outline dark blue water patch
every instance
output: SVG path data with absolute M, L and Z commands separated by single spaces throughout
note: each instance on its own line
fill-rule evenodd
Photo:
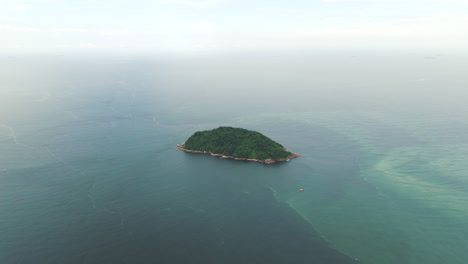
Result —
M 56 163 L 45 166 L 11 171 L 7 177 L 2 178 L 3 203 L 2 208 L 2 232 L 0 258 L 3 263 L 241 263 L 353 263 L 348 257 L 332 249 L 304 219 L 286 205 L 275 200 L 271 192 L 256 175 L 263 165 L 222 160 L 203 155 L 188 155 L 179 152 L 180 159 L 172 162 L 168 160 L 165 165 L 151 163 L 151 157 L 142 158 L 140 162 L 125 163 L 123 158 L 119 160 L 121 167 L 113 168 L 107 163 L 91 165 L 86 171 L 74 171 L 65 164 Z M 84 166 L 77 161 L 75 165 Z

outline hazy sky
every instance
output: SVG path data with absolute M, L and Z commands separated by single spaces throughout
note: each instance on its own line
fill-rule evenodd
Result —
M 232 50 L 264 50 L 272 49 L 301 50 L 330 48 L 337 49 L 393 49 L 456 50 L 468 51 L 468 0 L 250 0 L 73 0 L 0 0 L 0 52 L 75 51 L 150 52 L 167 51 Z

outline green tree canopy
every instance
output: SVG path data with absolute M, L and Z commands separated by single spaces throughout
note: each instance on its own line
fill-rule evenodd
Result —
M 262 160 L 271 159 L 283 159 L 292 155 L 292 153 L 285 150 L 283 146 L 258 132 L 240 128 L 226 127 L 220 127 L 215 129 L 204 131 L 199 131 L 193 134 L 185 143 L 184 148 L 190 150 L 206 151 L 218 154 L 222 154 L 228 156 L 232 156 L 240 158 L 245 158 Z

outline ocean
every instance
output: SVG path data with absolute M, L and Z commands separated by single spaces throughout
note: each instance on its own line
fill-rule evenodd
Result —
M 468 259 L 468 107 L 468 77 L 464 70 L 468 56 L 460 54 L 379 53 L 375 52 L 263 53 L 230 54 L 103 56 L 14 55 L 1 57 L 0 69 L 0 263 L 262 263 L 465 264 Z M 180 152 L 175 147 L 196 131 L 215 128 L 220 126 L 242 127 L 260 132 L 302 156 L 286 162 L 269 165 Z

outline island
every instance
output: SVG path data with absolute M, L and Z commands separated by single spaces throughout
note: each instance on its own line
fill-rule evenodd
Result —
M 282 145 L 278 143 L 258 132 L 241 128 L 227 127 L 220 127 L 215 129 L 195 132 L 185 143 L 175 145 L 175 149 L 191 153 L 203 153 L 222 158 L 231 158 L 237 160 L 253 161 L 266 164 L 270 164 L 281 161 L 288 161 L 293 158 L 299 157 L 299 154 L 287 151 Z

